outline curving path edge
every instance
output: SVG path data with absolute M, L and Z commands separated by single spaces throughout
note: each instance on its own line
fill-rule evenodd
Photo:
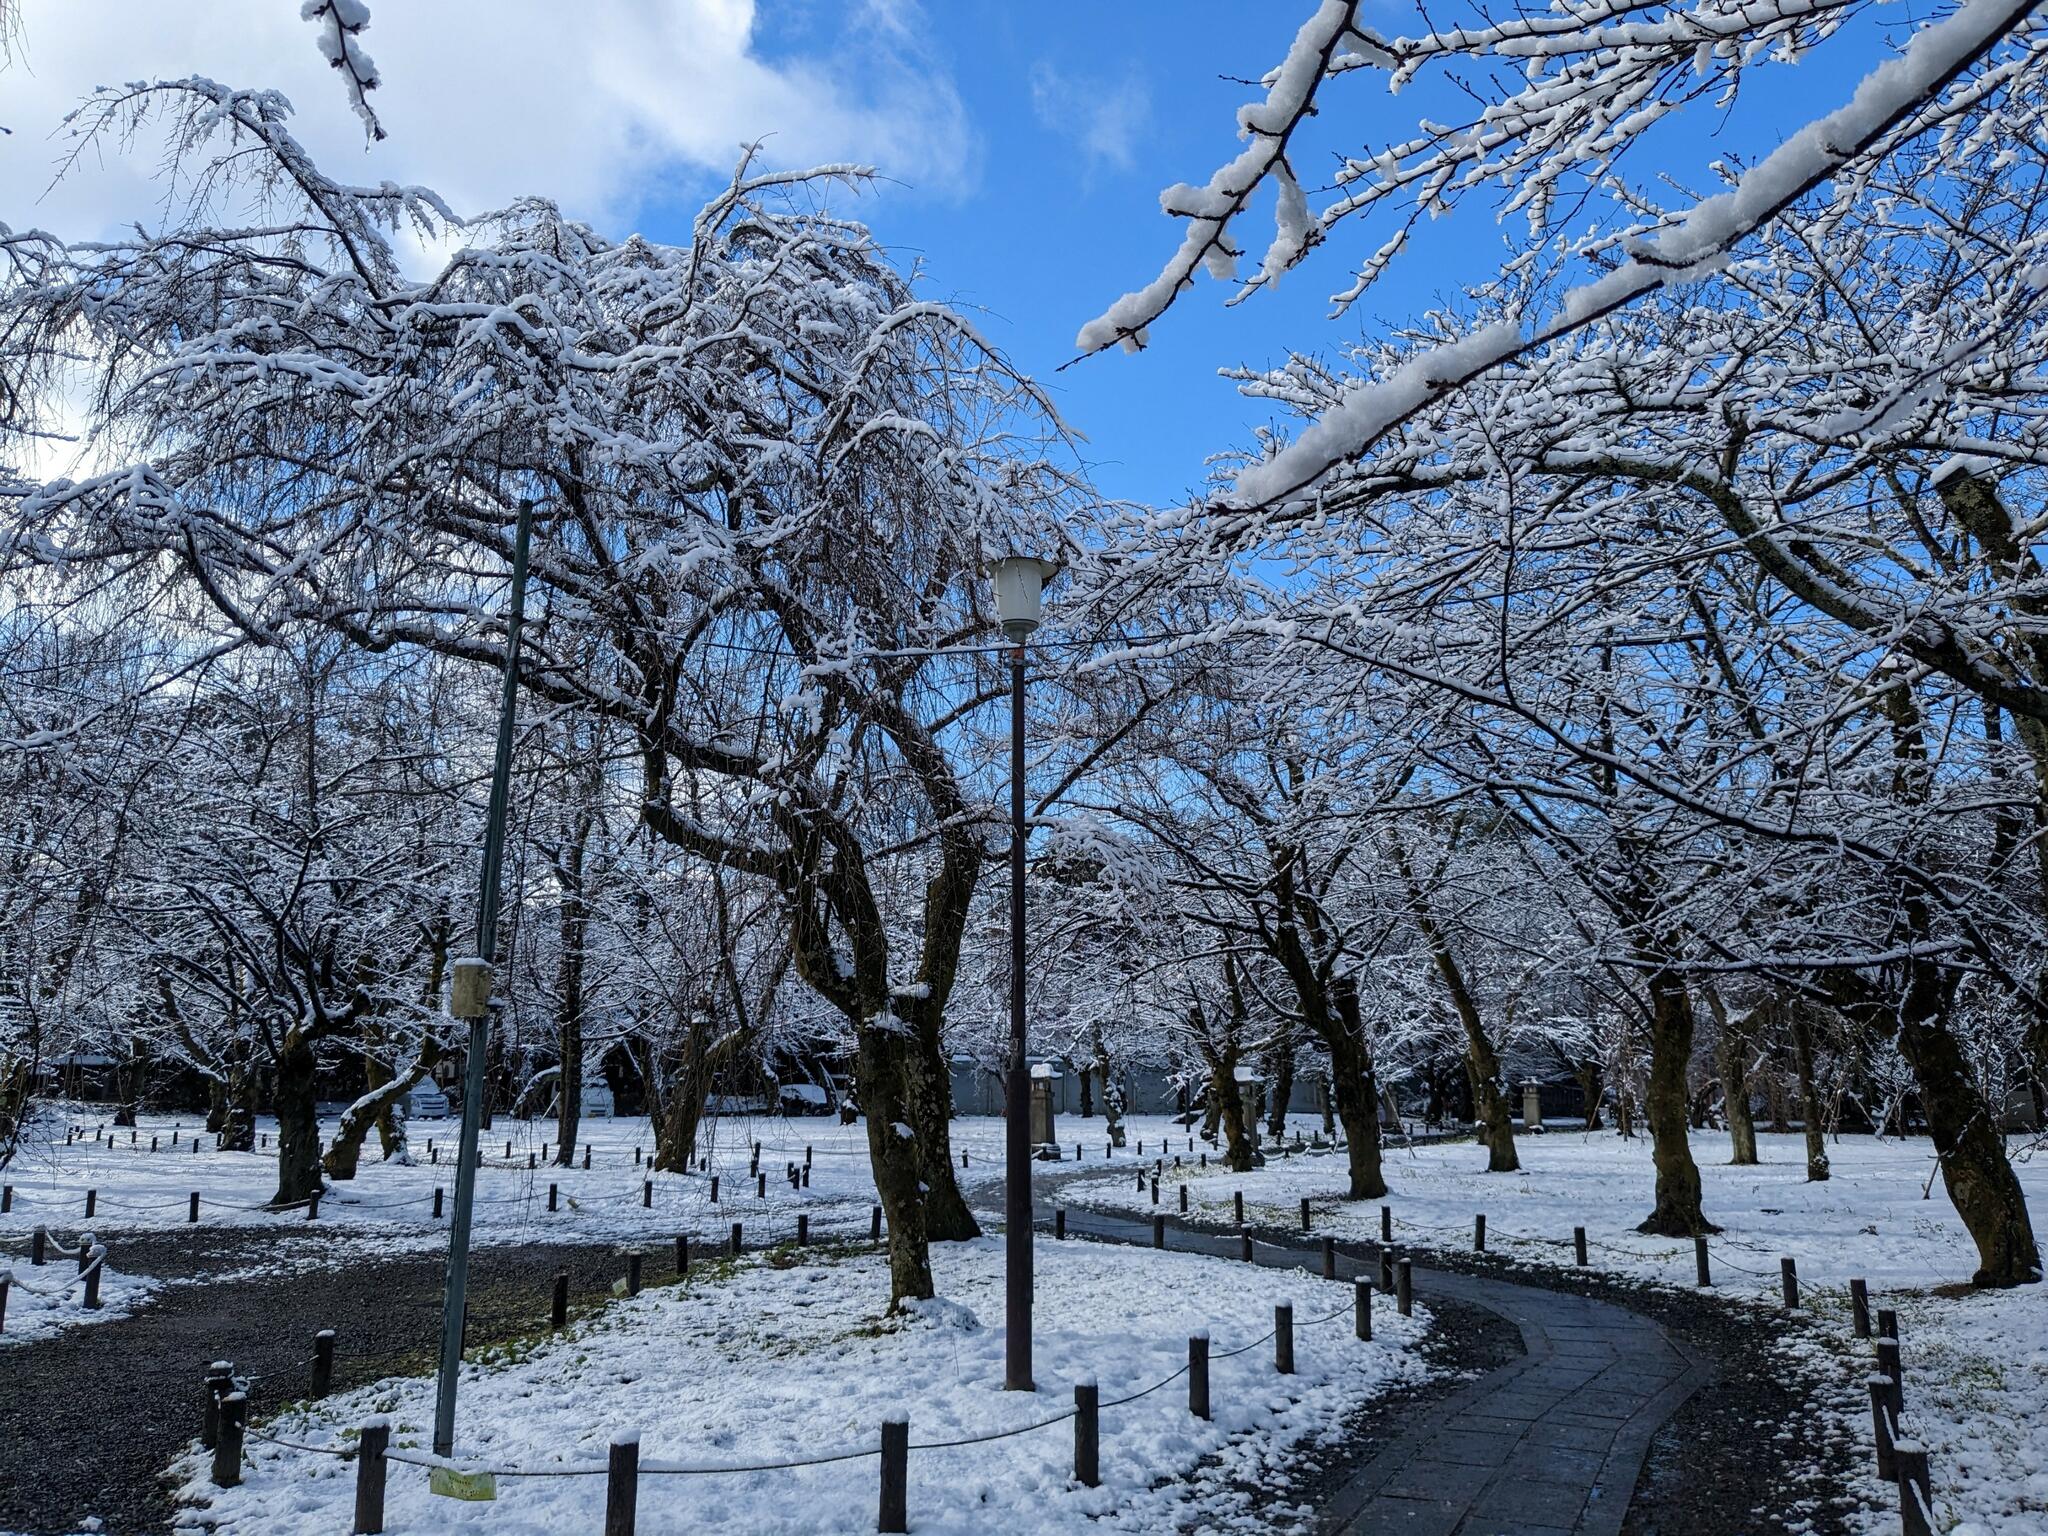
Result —
M 1330 1536 L 1618 1536 L 1653 1437 L 1690 1395 L 1712 1378 L 1712 1366 L 1674 1341 L 1655 1321 L 1615 1303 L 1548 1288 L 1428 1267 L 1415 1260 L 1416 1290 L 1425 1302 L 1433 1295 L 1492 1310 L 1520 1330 L 1525 1354 L 1418 1411 L 1416 1418 L 1348 1479 L 1324 1505 L 1318 1530 Z M 1152 1241 L 1150 1223 L 1092 1209 L 1068 1207 L 1069 1234 L 1144 1245 Z M 1190 1227 L 1168 1218 L 1167 1247 L 1233 1258 L 1238 1250 L 1236 1234 Z M 1255 1262 L 1274 1267 L 1320 1265 L 1320 1249 L 1303 1240 L 1266 1235 L 1254 1247 Z M 1338 1249 L 1337 1273 L 1346 1280 L 1371 1273 L 1363 1256 Z

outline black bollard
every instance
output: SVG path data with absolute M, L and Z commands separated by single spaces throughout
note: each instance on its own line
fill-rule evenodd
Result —
M 1205 1332 L 1189 1336 L 1188 1347 L 1189 1411 L 1193 1417 L 1206 1421 L 1211 1417 L 1209 1372 L 1210 1358 L 1210 1336 Z

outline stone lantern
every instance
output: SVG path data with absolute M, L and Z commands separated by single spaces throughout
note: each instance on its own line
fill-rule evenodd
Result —
M 1054 1086 L 1062 1075 L 1049 1062 L 1039 1062 L 1030 1068 L 1029 1130 L 1035 1156 L 1043 1160 L 1058 1160 L 1060 1156 L 1055 1121 Z

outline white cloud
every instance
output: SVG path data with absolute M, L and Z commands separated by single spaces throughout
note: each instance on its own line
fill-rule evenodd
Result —
M 919 46 L 913 0 L 875 0 L 839 13 L 839 33 L 809 55 L 762 57 L 753 0 L 377 0 L 364 41 L 385 82 L 371 99 L 391 137 L 366 148 L 364 134 L 295 0 L 24 0 L 21 48 L 0 77 L 0 187 L 0 219 L 85 236 L 151 214 L 162 199 L 155 145 L 108 149 L 45 194 L 63 143 L 48 136 L 83 95 L 99 84 L 199 74 L 234 84 L 280 88 L 298 108 L 293 130 L 331 172 L 349 180 L 418 182 L 436 188 L 461 212 L 488 210 L 524 193 L 548 195 L 613 232 L 651 204 L 697 201 L 711 176 L 730 170 L 741 142 L 765 137 L 774 164 L 859 160 L 932 193 L 960 194 L 974 175 L 979 148 L 950 76 Z
M 1149 123 L 1151 111 L 1149 87 L 1134 68 L 1119 82 L 1068 75 L 1042 61 L 1031 72 L 1031 90 L 1034 113 L 1044 127 L 1076 144 L 1091 163 L 1128 171 L 1134 163 L 1138 137 Z

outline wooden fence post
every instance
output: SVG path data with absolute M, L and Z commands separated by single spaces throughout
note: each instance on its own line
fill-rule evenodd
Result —
M 1782 1305 L 1787 1308 L 1795 1308 L 1799 1306 L 1797 1273 L 1795 1260 L 1789 1256 L 1781 1257 L 1780 1268 Z
M 1871 1334 L 1871 1316 L 1869 1307 L 1867 1281 L 1861 1277 L 1855 1277 L 1849 1281 L 1852 1312 L 1852 1324 L 1854 1336 L 1858 1338 L 1868 1338 Z
M 1383 1293 L 1391 1293 L 1394 1289 L 1394 1271 L 1395 1257 L 1392 1247 L 1382 1244 L 1379 1253 L 1379 1267 L 1378 1288 Z
M 196 1224 L 199 1219 L 200 1195 L 197 1190 L 189 1193 L 188 1202 L 188 1224 Z
M 11 1285 L 11 1272 L 0 1271 L 0 1334 L 4 1334 L 5 1318 L 8 1296 Z
M 1890 1387 L 1888 1379 L 1879 1374 L 1872 1374 L 1865 1379 L 1871 1405 L 1877 1474 L 1882 1481 L 1892 1481 L 1895 1476 L 1894 1451 L 1889 1397 Z
M 1254 1261 L 1254 1245 L 1252 1237 L 1247 1233 L 1240 1233 L 1240 1257 L 1243 1262 L 1250 1263 Z
M 883 1208 L 879 1203 L 871 1206 L 871 1220 L 870 1241 L 879 1243 L 882 1239 L 883 1215 Z
M 1876 1342 L 1876 1357 L 1879 1370 L 1890 1384 L 1890 1392 L 1894 1413 L 1903 1414 L 1903 1378 L 1899 1342 L 1895 1339 L 1880 1336 Z
M 1076 1383 L 1074 1389 L 1074 1476 L 1079 1483 L 1087 1487 L 1099 1486 L 1099 1389 L 1097 1383 L 1091 1380 Z
M 1321 1241 L 1322 1278 L 1333 1281 L 1336 1277 L 1336 1257 L 1335 1240 L 1333 1236 L 1325 1235 Z
M 1694 1234 L 1694 1250 L 1696 1277 L 1696 1285 L 1703 1288 L 1712 1286 L 1709 1244 L 1705 1234 Z
M 1385 1243 L 1392 1241 L 1392 1215 L 1390 1205 L 1383 1204 L 1380 1208 L 1381 1242 Z
M 559 1190 L 558 1183 L 551 1181 L 549 1185 L 547 1210 L 551 1213 L 557 1212 L 559 1208 Z
M 558 1270 L 553 1278 L 550 1316 L 552 1329 L 558 1331 L 566 1326 L 568 1290 L 569 1277 L 566 1270 Z
M 244 1442 L 243 1432 L 246 1421 L 247 1396 L 239 1391 L 230 1391 L 221 1398 L 218 1414 L 218 1431 L 213 1458 L 211 1480 L 214 1486 L 225 1488 L 238 1486 L 241 1481 L 240 1469 Z
M 336 1337 L 335 1330 L 323 1329 L 315 1333 L 310 1386 L 310 1396 L 316 1399 L 324 1398 L 331 1393 Z
M 217 1360 L 209 1365 L 203 1384 L 202 1405 L 202 1424 L 199 1439 L 202 1448 L 211 1449 L 217 1445 L 220 1401 L 231 1387 L 232 1362 Z
M 1881 1338 L 1899 1339 L 1896 1309 L 1889 1308 L 1879 1308 L 1876 1314 L 1876 1333 Z
M 378 1536 L 383 1530 L 383 1489 L 389 1464 L 385 1458 L 385 1450 L 391 1449 L 391 1421 L 382 1416 L 362 1422 L 362 1432 L 356 1441 L 356 1536 Z
M 709 1195 L 709 1204 L 719 1204 L 720 1176 L 714 1175 L 710 1178 Z
M 743 1251 L 743 1241 L 742 1222 L 732 1222 L 730 1230 L 730 1256 L 735 1258 L 741 1255 Z
M 592 1148 L 591 1143 L 585 1142 L 583 1150 L 583 1158 L 582 1163 L 583 1169 L 587 1171 L 591 1168 Z
M 1300 1218 L 1301 1228 L 1304 1232 L 1311 1230 L 1311 1216 L 1310 1201 L 1308 1197 L 1302 1197 L 1300 1203 Z
M 637 1487 L 639 1456 L 639 1431 L 622 1431 L 612 1435 L 608 1458 L 604 1536 L 634 1536 L 637 1510 Z
M 879 1515 L 877 1529 L 880 1533 L 907 1533 L 907 1479 L 908 1417 L 897 1416 L 883 1421 L 881 1437 Z
M 1486 1235 L 1486 1216 L 1482 1213 L 1477 1213 L 1474 1219 L 1474 1236 L 1473 1243 L 1475 1252 L 1484 1252 Z
M 316 1190 L 308 1197 L 306 1218 L 308 1222 L 317 1220 L 319 1205 L 322 1196 L 320 1191 Z
M 46 1263 L 47 1228 L 39 1223 L 33 1230 L 31 1238 L 31 1266 L 36 1267 L 43 1267 Z
M 628 1253 L 627 1293 L 629 1297 L 638 1295 L 641 1291 L 644 1260 L 644 1251 L 634 1250 Z
M 1211 1418 L 1210 1395 L 1210 1339 L 1206 1331 L 1189 1336 L 1188 1345 L 1188 1395 L 1189 1411 L 1193 1417 L 1206 1421 Z
M 1573 1240 L 1575 1264 L 1583 1268 L 1588 1264 L 1586 1231 L 1583 1226 L 1576 1226 L 1573 1230 Z
M 1412 1315 L 1412 1260 L 1404 1255 L 1398 1262 L 1396 1269 L 1396 1292 L 1397 1310 L 1402 1317 Z
M 96 1212 L 97 1190 L 90 1188 L 86 1191 L 85 1206 L 85 1218 L 89 1220 L 93 1218 Z
M 643 1179 L 643 1208 L 651 1208 L 653 1188 L 653 1183 L 651 1179 Z
M 1293 1310 L 1291 1304 L 1282 1303 L 1275 1306 L 1274 1314 L 1275 1318 L 1275 1369 L 1278 1374 L 1289 1375 L 1294 1374 Z
M 1189 1209 L 1189 1191 L 1188 1186 L 1184 1181 L 1179 1187 L 1179 1209 L 1182 1214 L 1186 1214 Z
M 100 1289 L 105 1266 L 106 1248 L 102 1245 L 94 1244 L 91 1250 L 91 1262 L 85 1278 L 83 1305 L 87 1310 L 97 1310 L 101 1308 Z
M 13 1203 L 14 1187 L 10 1184 L 0 1185 L 0 1214 L 6 1214 L 11 1212 Z
M 1160 1180 L 1156 1173 L 1150 1178 L 1150 1201 L 1154 1206 L 1159 1203 Z
M 804 1213 L 798 1213 L 796 1220 L 796 1245 L 805 1247 L 808 1243 L 808 1215 Z
M 1373 1337 L 1372 1326 L 1372 1285 L 1366 1277 L 1359 1277 L 1354 1282 L 1354 1326 L 1356 1339 L 1369 1342 Z
M 1233 1199 L 1235 1224 L 1241 1228 L 1244 1224 L 1244 1204 L 1242 1190 L 1234 1192 Z
M 1933 1536 L 1931 1489 L 1927 1452 L 1918 1442 L 1901 1442 L 1895 1447 L 1894 1458 L 1900 1497 L 1903 1536 Z
M 1064 1207 L 1057 1207 L 1054 1214 L 1055 1236 L 1056 1240 L 1064 1240 L 1066 1236 L 1066 1212 Z
M 689 1267 L 688 1236 L 679 1232 L 674 1238 L 675 1267 L 678 1278 L 687 1277 Z
M 443 1218 L 445 1187 L 436 1185 L 433 1194 L 432 1217 L 437 1220 Z
M 766 1181 L 766 1173 L 756 1174 L 757 1184 L 757 1199 L 765 1199 Z

